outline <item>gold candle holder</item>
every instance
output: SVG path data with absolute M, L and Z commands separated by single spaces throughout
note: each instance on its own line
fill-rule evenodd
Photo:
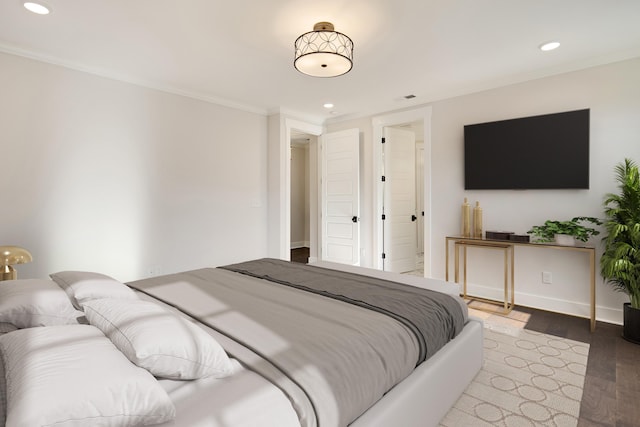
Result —
M 478 201 L 477 201 L 473 211 L 473 234 L 475 238 L 483 238 L 483 213 Z
M 461 229 L 462 237 L 471 237 L 471 217 L 470 206 L 466 198 L 464 198 L 464 202 L 462 205 L 462 224 Z

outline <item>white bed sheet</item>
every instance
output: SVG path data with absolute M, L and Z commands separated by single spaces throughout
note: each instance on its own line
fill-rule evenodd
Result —
M 257 374 L 242 367 L 236 360 L 232 359 L 234 366 L 234 375 L 222 379 L 206 378 L 194 381 L 184 381 L 161 379 L 159 381 L 175 404 L 177 417 L 173 422 L 161 424 L 161 426 L 190 427 L 252 427 L 256 426 L 273 427 L 299 427 L 298 418 L 287 397 L 275 386 Z

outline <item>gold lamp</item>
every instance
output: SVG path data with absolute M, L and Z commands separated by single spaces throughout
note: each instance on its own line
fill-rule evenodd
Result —
M 2 271 L 0 276 L 0 280 L 13 280 L 17 279 L 17 272 L 13 267 L 13 265 L 27 263 L 32 261 L 32 255 L 26 249 L 16 246 L 0 246 L 0 266 L 2 266 Z

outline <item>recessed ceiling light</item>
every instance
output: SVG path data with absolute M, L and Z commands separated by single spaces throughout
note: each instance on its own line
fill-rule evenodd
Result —
M 540 50 L 545 51 L 550 51 L 555 49 L 559 47 L 560 45 L 560 43 L 556 41 L 552 41 L 543 44 L 539 46 Z
M 50 8 L 41 3 L 31 2 L 24 2 L 23 4 L 26 9 L 34 13 L 41 15 L 45 15 L 50 13 Z
M 324 108 L 330 109 L 334 107 L 334 104 L 330 103 L 326 103 L 322 106 L 324 106 Z

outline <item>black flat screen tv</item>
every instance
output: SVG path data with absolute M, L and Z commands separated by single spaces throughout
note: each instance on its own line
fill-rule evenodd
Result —
M 589 134 L 590 109 L 572 111 L 469 125 L 464 125 L 464 178 L 466 190 L 502 189 L 589 189 Z

